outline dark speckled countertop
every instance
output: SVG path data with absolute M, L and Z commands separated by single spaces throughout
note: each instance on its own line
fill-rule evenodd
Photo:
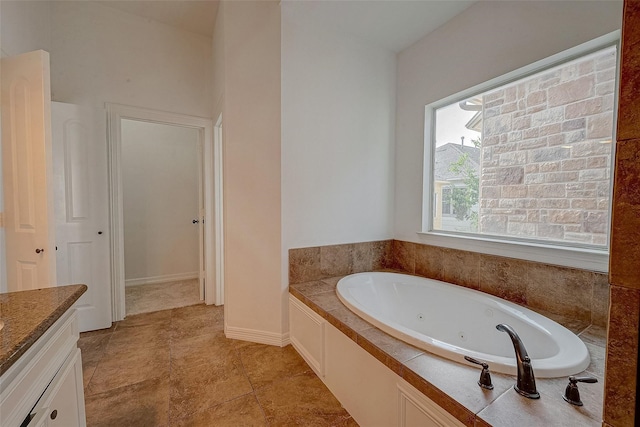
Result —
M 0 375 L 7 371 L 44 333 L 51 326 L 74 304 L 87 289 L 87 285 L 68 285 L 64 286 L 25 291 L 5 293 L 0 293 L 0 319 L 5 325 L 0 331 Z

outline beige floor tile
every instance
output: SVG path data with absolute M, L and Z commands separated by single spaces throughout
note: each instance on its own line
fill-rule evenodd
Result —
M 249 394 L 221 404 L 172 423 L 171 426 L 188 427 L 209 427 L 213 426 L 220 427 L 255 427 L 268 426 L 263 412 L 256 399 L 254 394 Z
M 171 367 L 172 371 L 184 369 L 189 369 L 195 366 L 206 364 L 212 369 L 216 369 L 226 367 L 230 362 L 240 367 L 240 360 L 237 351 L 234 347 L 232 341 L 226 338 L 222 332 L 205 335 L 199 335 L 192 337 L 184 337 L 177 339 L 171 341 Z
M 172 338 L 175 339 L 210 334 L 223 331 L 224 326 L 221 309 L 217 307 L 199 305 L 197 306 L 181 308 L 172 310 L 171 331 Z
M 116 330 L 120 330 L 127 328 L 145 326 L 169 326 L 171 323 L 172 310 L 164 310 L 151 313 L 147 313 L 134 315 L 127 315 L 125 319 L 116 323 Z
M 169 426 L 168 413 L 169 383 L 166 377 L 146 381 L 129 386 L 110 390 L 104 393 L 86 397 L 86 404 L 87 426 L 94 427 L 145 427 Z
M 200 298 L 199 284 L 197 279 L 192 280 L 160 283 L 126 287 L 125 291 L 126 297 L 126 315 L 152 312 L 197 304 L 201 303 Z
M 240 365 L 232 360 L 227 362 L 224 366 L 215 368 L 206 364 L 193 366 L 186 369 L 171 371 L 170 384 L 170 416 L 172 420 L 179 419 L 191 414 L 202 411 L 216 405 L 253 392 L 252 388 Z
M 290 345 L 283 348 L 266 345 L 260 345 L 256 346 L 251 346 L 240 350 L 240 357 L 246 373 L 255 389 L 262 387 L 276 380 L 296 375 L 307 372 L 311 372 L 311 369 L 298 353 Z
M 169 375 L 170 359 L 170 350 L 168 346 L 162 347 L 153 347 L 136 350 L 130 350 L 124 349 L 119 352 L 108 352 L 98 365 L 85 392 L 90 395 L 107 391 L 112 389 L 130 385 L 147 380 L 160 377 L 166 377 Z
M 315 374 L 308 373 L 276 381 L 271 384 L 256 390 L 257 399 L 264 411 L 270 426 L 339 426 L 354 425 L 348 413 Z

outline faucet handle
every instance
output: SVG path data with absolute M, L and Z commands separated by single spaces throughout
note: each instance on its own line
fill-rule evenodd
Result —
M 482 369 L 479 381 L 478 380 L 478 385 L 483 388 L 490 390 L 494 388 L 493 386 L 489 369 L 489 365 L 485 362 L 483 362 L 465 355 L 464 359 L 472 363 L 482 366 Z
M 563 397 L 564 400 L 571 404 L 578 406 L 584 406 L 580 398 L 580 395 L 577 383 L 579 382 L 588 383 L 597 383 L 598 381 L 595 377 L 579 377 L 569 376 L 569 383 L 566 388 Z

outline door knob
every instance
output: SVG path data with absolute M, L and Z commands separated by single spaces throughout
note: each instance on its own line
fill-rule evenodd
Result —
M 43 250 L 45 249 L 41 249 L 39 248 L 34 251 L 38 254 L 39 254 L 45 251 Z
M 191 221 L 193 222 L 191 223 L 195 224 L 199 223 L 199 220 L 195 219 Z

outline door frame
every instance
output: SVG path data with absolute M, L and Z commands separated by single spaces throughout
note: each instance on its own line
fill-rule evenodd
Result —
M 218 164 L 222 164 L 221 156 L 222 152 L 221 141 L 217 140 L 214 148 L 213 127 L 211 119 L 118 104 L 106 103 L 107 117 L 107 131 L 109 186 L 109 204 L 111 255 L 112 260 L 111 267 L 112 309 L 114 321 L 123 320 L 126 314 L 125 306 L 124 241 L 123 202 L 123 185 L 121 168 L 122 158 L 121 120 L 126 119 L 198 129 L 200 141 L 204 148 L 203 168 L 203 188 L 205 213 L 204 222 L 205 279 L 205 304 L 223 305 L 221 290 L 224 286 L 216 268 L 221 262 L 222 252 L 215 249 L 222 248 L 222 235 L 217 230 L 222 230 L 222 205 L 221 182 L 222 172 Z

